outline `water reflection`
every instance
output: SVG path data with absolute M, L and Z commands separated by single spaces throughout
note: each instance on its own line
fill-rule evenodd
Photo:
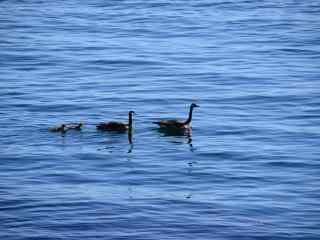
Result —
M 157 128 L 156 130 L 158 131 L 161 137 L 172 137 L 173 141 L 171 142 L 176 143 L 184 143 L 188 144 L 191 152 L 194 152 L 195 150 L 195 149 L 192 143 L 192 129 L 171 129 Z M 180 140 L 186 140 L 186 142 Z M 177 141 L 178 140 L 180 141 Z
M 107 149 L 111 154 L 114 151 L 111 149 L 117 149 L 115 146 L 117 143 L 122 145 L 123 141 L 123 137 L 122 133 L 125 133 L 123 132 L 118 132 L 114 133 L 110 133 L 110 137 L 111 137 L 108 141 L 104 141 L 104 144 L 108 145 L 97 149 L 99 151 Z M 128 136 L 127 134 L 128 140 L 129 148 L 127 152 L 127 153 L 131 153 L 133 149 L 133 133 L 131 129 L 129 130 L 128 131 Z
M 133 149 L 133 144 L 132 133 L 132 129 L 129 129 L 128 134 L 128 138 L 129 148 L 128 153 L 131 153 Z

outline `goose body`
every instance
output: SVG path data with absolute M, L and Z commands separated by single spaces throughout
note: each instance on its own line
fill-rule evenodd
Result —
M 185 129 L 189 127 L 190 126 L 186 124 L 182 121 L 173 119 L 171 120 L 163 120 L 155 122 L 152 123 L 159 125 L 158 126 L 161 128 L 172 128 L 181 129 Z
M 49 131 L 52 132 L 58 132 L 65 133 L 67 131 L 66 126 L 65 124 L 61 124 L 61 125 L 55 127 L 49 128 Z
M 191 127 L 192 116 L 193 110 L 195 107 L 199 107 L 199 106 L 193 103 L 190 106 L 189 115 L 187 120 L 185 121 L 178 120 L 174 119 L 170 120 L 164 120 L 153 122 L 153 123 L 157 125 L 161 128 L 171 130 L 179 130 L 187 129 Z
M 96 127 L 98 130 L 111 131 L 125 131 L 129 128 L 128 124 L 124 124 L 126 123 L 111 121 L 113 122 L 101 123 L 96 126 Z
M 134 111 L 130 111 L 128 115 L 129 115 L 129 118 L 128 123 L 118 122 L 114 121 L 102 123 L 99 124 L 95 127 L 99 130 L 106 131 L 118 131 L 120 132 L 125 131 L 132 128 L 133 117 Z

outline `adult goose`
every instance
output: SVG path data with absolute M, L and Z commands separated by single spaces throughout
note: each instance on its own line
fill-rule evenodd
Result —
M 190 106 L 189 115 L 187 120 L 185 121 L 180 121 L 175 119 L 173 120 L 164 120 L 153 122 L 153 123 L 158 125 L 159 127 L 163 129 L 174 130 L 178 130 L 189 129 L 191 126 L 192 116 L 193 110 L 195 107 L 199 107 L 197 104 L 193 103 Z
M 132 129 L 133 117 L 133 115 L 136 113 L 133 111 L 129 111 L 128 118 L 128 123 L 118 122 L 113 121 L 109 122 L 103 123 L 98 124 L 96 127 L 98 130 L 107 131 L 115 131 L 122 132 L 128 130 L 130 131 Z

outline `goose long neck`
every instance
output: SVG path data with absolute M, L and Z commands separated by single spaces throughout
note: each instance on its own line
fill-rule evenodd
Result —
M 189 111 L 189 115 L 187 121 L 186 119 L 185 124 L 190 124 L 192 120 L 193 107 L 191 106 Z
M 133 114 L 129 113 L 129 119 L 128 124 L 129 128 L 132 128 L 133 118 L 132 119 L 132 115 Z

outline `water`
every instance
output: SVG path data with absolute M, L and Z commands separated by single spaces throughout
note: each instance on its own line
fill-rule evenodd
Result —
M 204 1 L 141 1 L 137 0 L 117 1 L 60 1 L 12 1 L 0 1 L 0 159 L 0 239 L 14 240 L 27 239 L 188 239 L 320 239 L 320 190 L 319 110 L 320 24 L 319 19 L 320 5 L 318 1 Z M 198 103 L 201 107 L 194 112 L 192 137 L 162 134 L 152 126 L 152 121 L 169 117 L 186 118 L 190 102 Z M 109 120 L 126 120 L 129 109 L 137 112 L 132 148 L 128 143 L 127 135 L 96 132 L 94 124 Z M 63 137 L 59 134 L 48 132 L 48 128 L 60 123 L 84 121 L 85 127 L 82 132 L 69 132 Z

